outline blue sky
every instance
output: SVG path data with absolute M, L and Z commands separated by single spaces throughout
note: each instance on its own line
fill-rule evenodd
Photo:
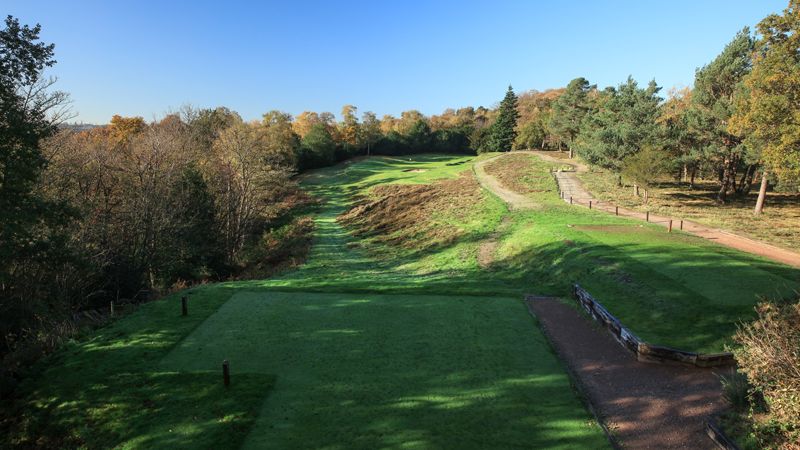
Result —
M 226 106 L 253 120 L 268 110 L 279 109 L 296 115 L 305 110 L 339 112 L 343 104 L 355 104 L 361 111 L 398 115 L 402 110 L 417 109 L 428 115 L 450 107 L 494 105 L 510 83 L 517 91 L 561 87 L 579 75 L 602 87 L 619 84 L 630 74 L 642 84 L 653 78 L 663 87 L 692 85 L 695 69 L 710 61 L 743 26 L 754 27 L 763 16 L 785 9 L 787 0 L 600 1 L 546 2 L 530 1 L 392 1 L 336 2 L 138 1 L 134 2 L 2 0 L 3 10 L 29 24 L 42 23 L 42 40 L 55 43 L 57 64 L 49 73 L 59 78 L 58 88 L 71 93 L 78 122 L 107 123 L 113 114 L 154 118 L 187 104 L 199 107 Z

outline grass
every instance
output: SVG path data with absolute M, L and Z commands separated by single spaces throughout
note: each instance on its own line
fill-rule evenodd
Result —
M 590 191 L 603 200 L 607 200 L 628 208 L 688 219 L 713 227 L 723 229 L 744 235 L 795 251 L 800 251 L 800 194 L 772 192 L 768 193 L 763 215 L 753 215 L 753 209 L 757 199 L 758 185 L 747 196 L 740 198 L 731 198 L 727 204 L 720 205 L 715 202 L 716 194 L 719 188 L 716 182 L 705 180 L 696 181 L 694 188 L 690 188 L 686 183 L 670 182 L 662 182 L 650 189 L 650 197 L 647 205 L 643 205 L 641 199 L 634 196 L 631 187 L 618 187 L 615 176 L 607 172 L 596 170 L 578 175 Z
M 228 357 L 237 373 L 275 373 L 277 382 L 245 444 L 244 448 L 503 448 L 524 447 L 547 448 L 604 448 L 604 438 L 575 397 L 568 380 L 520 300 L 498 297 L 449 297 L 414 295 L 324 294 L 266 292 L 242 292 L 232 298 L 161 361 L 165 369 L 206 371 L 211 363 Z
M 274 382 L 274 376 L 269 374 L 248 374 L 237 377 L 235 388 L 225 390 L 222 386 L 218 360 L 206 370 L 185 372 L 161 367 L 160 362 L 176 344 L 225 303 L 232 292 L 219 286 L 191 290 L 190 315 L 181 318 L 179 299 L 175 296 L 147 304 L 131 315 L 110 325 L 81 341 L 69 343 L 52 356 L 40 362 L 37 368 L 39 376 L 25 381 L 20 388 L 21 398 L 6 413 L 0 447 L 49 448 L 204 448 L 235 447 L 244 440 Z
M 516 213 L 514 222 L 498 251 L 504 264 L 500 264 L 498 271 L 504 273 L 525 271 L 539 276 L 541 289 L 554 288 L 557 295 L 565 295 L 570 282 L 580 282 L 626 324 L 648 341 L 690 350 L 712 352 L 721 350 L 728 344 L 738 322 L 754 316 L 753 308 L 759 296 L 780 297 L 790 295 L 798 286 L 800 271 L 724 247 L 691 235 L 675 232 L 670 234 L 660 227 L 617 217 L 601 212 L 569 206 L 560 200 L 553 179 L 531 178 L 536 184 L 531 195 L 546 208 L 537 211 Z M 530 155 L 515 155 L 521 160 L 504 170 L 532 173 L 545 173 L 554 166 Z M 542 189 L 543 180 L 552 185 L 549 189 Z M 492 173 L 492 165 L 486 169 Z
M 302 186 L 324 202 L 314 213 L 314 240 L 306 263 L 296 270 L 265 280 L 220 283 L 191 289 L 190 317 L 180 318 L 176 296 L 152 303 L 84 339 L 70 344 L 41 364 L 41 375 L 24 382 L 0 443 L 50 447 L 344 448 L 480 448 L 485 447 L 602 448 L 608 445 L 570 387 L 567 376 L 520 301 L 523 293 L 568 296 L 572 282 L 580 282 L 642 337 L 655 343 L 707 351 L 722 350 L 738 321 L 749 317 L 758 294 L 781 295 L 797 287 L 798 271 L 712 244 L 699 238 L 568 205 L 559 201 L 553 180 L 545 175 L 551 166 L 531 156 L 486 168 L 507 180 L 516 178 L 541 208 L 511 212 L 492 194 L 476 190 L 471 168 L 475 158 L 429 155 L 408 158 L 374 157 L 306 174 Z M 223 358 L 231 361 L 233 384 L 228 390 L 221 387 L 220 364 Z M 491 240 L 493 261 L 483 268 L 477 262 L 478 248 Z M 369 225 L 380 222 L 390 226 L 395 216 L 403 219 L 387 239 Z M 391 205 L 355 211 L 370 201 Z M 468 192 L 469 201 L 446 201 Z M 417 204 L 405 197 L 424 193 Z M 354 221 L 338 220 L 350 210 Z M 434 184 L 430 189 L 413 185 Z
M 19 418 L 2 436 L 20 445 L 48 447 L 133 447 L 264 448 L 487 447 L 608 448 L 600 428 L 583 408 L 562 368 L 517 296 L 511 298 L 491 292 L 481 297 L 477 284 L 458 287 L 457 267 L 469 268 L 474 255 L 459 255 L 458 247 L 470 248 L 499 222 L 505 211 L 503 204 L 484 192 L 457 226 L 467 231 L 460 239 L 427 253 L 399 252 L 397 259 L 375 255 L 381 245 L 352 237 L 335 219 L 373 187 L 389 182 L 410 184 L 455 178 L 471 168 L 470 159 L 428 155 L 411 161 L 399 158 L 375 158 L 320 171 L 305 177 L 305 187 L 327 201 L 315 214 L 315 241 L 304 267 L 271 280 L 223 283 L 192 289 L 189 317 L 180 318 L 177 297 L 151 303 L 85 340 L 71 344 L 41 364 L 48 369 L 23 383 L 14 415 Z M 219 368 L 222 358 L 231 360 L 232 387 L 222 389 Z M 460 262 L 441 266 L 440 273 L 418 276 L 419 269 L 451 259 Z M 442 210 L 438 220 L 448 220 L 450 212 Z M 43 445 L 41 435 L 52 436 Z M 426 170 L 406 173 L 407 168 Z M 435 290 L 447 296 L 430 295 Z

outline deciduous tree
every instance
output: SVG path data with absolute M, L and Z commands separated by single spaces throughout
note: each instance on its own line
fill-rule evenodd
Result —
M 755 213 L 762 213 L 767 190 L 769 169 L 784 179 L 797 179 L 800 175 L 800 57 L 798 53 L 800 42 L 800 0 L 791 0 L 783 15 L 773 14 L 761 21 L 757 27 L 761 38 L 757 44 L 757 50 L 752 71 L 744 77 L 744 87 L 737 96 L 736 111 L 731 118 L 729 129 L 730 134 L 745 136 L 750 147 L 759 150 L 761 158 L 766 167 L 762 171 L 762 178 Z

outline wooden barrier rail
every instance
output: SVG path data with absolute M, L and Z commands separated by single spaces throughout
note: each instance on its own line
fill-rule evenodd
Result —
M 728 352 L 706 354 L 681 350 L 650 344 L 644 341 L 626 327 L 588 292 L 576 283 L 573 288 L 573 293 L 575 298 L 594 320 L 603 325 L 622 346 L 636 355 L 637 360 L 645 362 L 668 363 L 676 363 L 700 367 L 713 367 L 735 365 L 735 360 L 733 354 Z

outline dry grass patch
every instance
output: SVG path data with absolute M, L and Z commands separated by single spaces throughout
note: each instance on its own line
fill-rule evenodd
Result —
M 485 167 L 486 173 L 494 177 L 505 187 L 517 193 L 525 195 L 544 192 L 555 192 L 557 188 L 551 175 L 547 172 L 542 170 L 541 164 L 536 156 L 520 153 L 510 153 L 487 163 Z
M 337 218 L 340 223 L 353 229 L 356 235 L 372 238 L 380 242 L 408 248 L 419 248 L 446 245 L 457 240 L 465 234 L 466 230 L 458 225 L 459 221 L 468 219 L 472 208 L 483 200 L 482 190 L 471 172 L 465 172 L 455 179 L 439 181 L 431 184 L 399 184 L 381 185 L 374 188 L 369 199 L 365 199 Z

